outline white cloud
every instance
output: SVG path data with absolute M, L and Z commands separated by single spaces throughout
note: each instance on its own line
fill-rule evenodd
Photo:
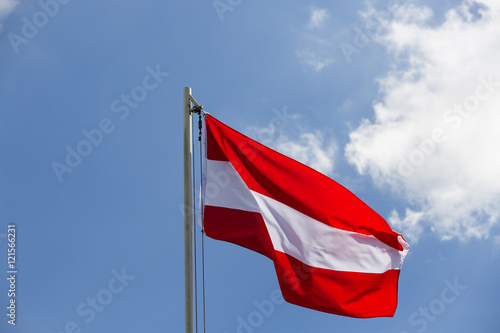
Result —
M 308 131 L 288 123 L 287 126 L 293 128 L 288 128 L 287 132 L 292 132 L 296 133 L 292 138 L 284 132 L 284 126 L 278 128 L 271 123 L 266 127 L 256 127 L 254 126 L 247 128 L 246 134 L 263 144 L 316 170 L 324 174 L 332 176 L 334 169 L 334 158 L 338 150 L 338 146 L 334 139 L 325 139 L 325 136 L 319 131 Z M 300 117 L 294 114 L 292 119 L 297 119 Z
M 498 253 L 499 250 L 500 252 L 500 235 L 498 235 L 493 238 L 493 243 L 495 252 Z
M 334 59 L 332 58 L 325 58 L 320 56 L 315 53 L 308 50 L 302 50 L 296 52 L 297 57 L 301 60 L 302 63 L 308 67 L 310 67 L 316 72 L 318 72 L 334 63 Z
M 302 132 L 299 136 L 292 139 L 282 133 L 275 141 L 271 143 L 271 147 L 284 154 L 303 163 L 324 174 L 332 175 L 334 168 L 334 156 L 338 149 L 334 140 L 327 142 L 319 131 L 313 132 Z
M 311 69 L 315 72 L 319 72 L 328 67 L 335 62 L 335 58 L 331 56 L 332 43 L 329 39 L 329 32 L 326 31 L 325 26 L 330 15 L 326 9 L 312 8 L 310 16 L 305 28 L 300 34 L 298 39 L 300 45 L 295 53 L 301 64 L 307 69 Z
M 2 27 L 1 21 L 11 13 L 19 3 L 19 0 L 0 0 L 0 32 Z
M 312 8 L 311 13 L 307 27 L 310 29 L 318 29 L 323 27 L 325 22 L 330 16 L 327 10 L 325 9 L 313 9 Z
M 347 112 L 351 110 L 354 105 L 354 102 L 352 100 L 348 99 L 347 99 L 338 107 L 337 111 L 343 113 L 343 112 Z
M 444 20 L 440 25 L 429 22 L 433 15 L 431 8 L 404 5 L 385 24 L 386 29 L 375 38 L 394 56 L 392 70 L 378 80 L 382 99 L 374 103 L 374 120 L 364 119 L 359 127 L 350 133 L 350 141 L 346 147 L 346 156 L 360 173 L 370 175 L 378 185 L 388 185 L 414 207 L 405 211 L 401 219 L 395 210 L 390 217 L 391 222 L 409 233 L 415 241 L 427 229 L 443 240 L 454 238 L 464 240 L 489 237 L 494 226 L 499 224 L 500 212 L 500 63 L 497 58 L 500 53 L 500 2 L 493 0 L 481 0 L 478 13 L 473 14 L 474 1 L 466 1 L 446 13 Z
M 417 242 L 423 231 L 422 220 L 423 216 L 423 212 L 416 212 L 412 210 L 407 208 L 405 212 L 405 216 L 402 220 L 396 210 L 392 211 L 389 217 L 389 221 L 392 227 L 397 230 L 404 230 L 404 236 L 407 241 L 414 244 Z
M 11 13 L 19 3 L 19 0 L 0 0 L 0 17 L 4 17 Z

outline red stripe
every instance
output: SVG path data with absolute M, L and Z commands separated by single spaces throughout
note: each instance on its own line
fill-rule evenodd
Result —
M 219 207 L 205 206 L 204 211 L 204 228 L 206 235 L 212 238 L 233 243 L 260 253 L 272 259 L 274 258 L 274 249 L 264 221 L 260 213 L 250 212 L 234 209 Z
M 399 270 L 390 270 L 382 274 L 368 273 L 343 272 L 324 269 L 309 266 L 290 256 L 281 252 L 275 252 L 275 258 L 274 263 L 283 296 L 287 302 L 312 309 L 329 313 L 360 318 L 381 317 L 393 317 L 397 306 L 397 298 Z
M 212 119 L 210 115 L 206 115 L 206 124 L 208 130 L 206 131 L 207 143 L 207 159 L 211 160 L 222 161 L 229 161 L 224 152 L 224 151 L 220 148 L 224 146 L 224 137 L 220 137 L 216 140 L 209 126 L 209 122 L 207 120 Z M 219 140 L 220 144 L 217 143 Z
M 397 305 L 397 294 L 399 270 L 390 270 L 382 274 L 343 272 L 324 269 L 309 266 L 289 255 L 274 250 L 266 228 L 265 223 L 259 213 L 238 210 L 220 207 L 205 206 L 204 215 L 205 232 L 209 237 L 230 242 L 263 254 L 273 260 L 282 293 L 286 301 L 301 306 L 329 313 L 362 318 L 385 316 L 393 316 Z
M 250 189 L 281 202 L 321 222 L 336 228 L 368 235 L 373 235 L 389 246 L 399 250 L 403 250 L 397 238 L 399 234 L 391 230 L 385 220 L 346 188 L 324 175 L 257 142 L 232 129 L 209 115 L 206 117 L 207 139 L 207 159 L 230 161 L 239 174 Z

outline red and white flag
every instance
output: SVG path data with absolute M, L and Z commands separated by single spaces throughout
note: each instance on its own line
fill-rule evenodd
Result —
M 393 316 L 396 309 L 399 273 L 409 246 L 400 234 L 393 231 L 384 219 L 347 189 L 326 176 L 247 137 L 209 115 L 204 118 L 203 142 L 204 148 L 202 187 L 202 209 L 204 228 L 207 236 L 234 243 L 262 254 L 273 260 L 282 293 L 285 300 L 296 305 L 335 314 L 362 318 L 386 316 Z

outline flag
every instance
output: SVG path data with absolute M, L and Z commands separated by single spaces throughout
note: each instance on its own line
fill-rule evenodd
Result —
M 282 294 L 285 300 L 296 305 L 339 315 L 364 318 L 386 316 L 393 316 L 396 309 L 399 273 L 409 246 L 400 234 L 393 231 L 384 219 L 347 189 L 330 178 L 243 135 L 208 114 L 204 116 L 201 209 L 205 234 L 212 238 L 237 244 L 266 256 L 273 261 Z

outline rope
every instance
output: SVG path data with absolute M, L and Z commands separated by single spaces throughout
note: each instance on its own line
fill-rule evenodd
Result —
M 205 233 L 202 225 L 201 248 L 201 252 L 202 290 L 202 302 L 203 324 L 203 332 L 206 333 L 206 307 L 205 284 L 205 248 L 204 243 Z M 198 257 L 197 248 L 197 241 L 196 230 L 194 233 L 194 279 L 195 287 L 194 285 L 195 297 L 195 331 L 198 332 L 198 274 L 197 255 Z M 198 124 L 199 131 L 198 140 L 200 143 L 199 155 L 200 159 L 200 166 L 203 162 L 202 149 L 202 122 L 201 118 L 203 115 L 200 109 Z M 203 222 L 203 210 L 200 215 L 196 214 L 196 210 L 195 208 L 194 225 L 195 230 L 199 216 L 202 220 L 200 224 L 201 226 Z M 193 168 L 193 202 L 195 202 L 195 184 L 196 184 L 194 167 Z M 200 194 L 201 205 L 199 206 L 203 207 L 203 196 Z M 192 139 L 193 144 L 192 151 L 194 151 L 194 139 Z M 194 166 L 194 153 L 193 156 L 192 166 Z M 200 171 L 202 172 L 202 167 L 200 167 Z M 192 133 L 194 137 L 194 129 Z M 200 178 L 200 185 L 201 183 L 201 176 Z
M 204 244 L 205 234 L 203 223 L 203 211 L 201 211 L 200 216 L 202 219 L 201 224 L 202 222 L 202 234 L 201 238 L 202 242 L 202 247 L 201 251 L 202 257 L 202 299 L 203 321 L 203 332 L 206 333 L 206 308 L 205 285 L 205 248 Z M 200 162 L 203 166 L 202 144 L 203 146 L 202 139 L 202 122 L 201 118 L 202 114 L 200 111 L 198 125 L 199 129 L 199 137 L 200 147 L 199 151 L 200 157 Z M 200 195 L 201 207 L 203 207 L 203 195 Z M 200 188 L 201 191 L 201 185 Z

